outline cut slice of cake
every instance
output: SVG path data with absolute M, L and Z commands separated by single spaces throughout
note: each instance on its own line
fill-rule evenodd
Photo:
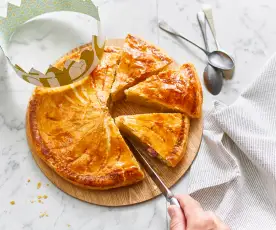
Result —
M 162 110 L 167 111 L 176 111 L 181 112 L 186 114 L 192 118 L 200 118 L 202 113 L 202 89 L 201 84 L 196 71 L 193 64 L 188 63 L 181 66 L 179 70 L 169 70 L 162 72 L 157 75 L 152 76 L 148 78 L 144 81 L 132 87 L 125 91 L 126 96 L 128 101 L 131 101 L 135 103 L 150 107 L 155 107 Z
M 154 113 L 152 114 L 128 115 L 115 118 L 115 123 L 119 128 L 121 132 L 137 140 L 147 146 L 149 154 L 153 157 L 157 157 L 164 162 L 169 166 L 175 167 L 183 157 L 185 155 L 186 151 L 187 144 L 189 132 L 190 122 L 189 118 L 183 114 L 177 113 Z
M 126 38 L 125 41 L 121 58 L 114 83 L 112 87 L 111 93 L 112 101 L 115 101 L 124 98 L 124 90 L 140 82 L 153 74 L 155 74 L 162 70 L 171 63 L 172 63 L 172 59 L 166 55 L 163 51 L 151 44 L 139 38 L 133 36 L 129 34 Z

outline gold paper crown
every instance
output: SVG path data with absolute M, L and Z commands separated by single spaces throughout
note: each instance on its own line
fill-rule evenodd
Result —
M 21 78 L 28 82 L 39 86 L 52 87 L 60 86 L 70 84 L 86 76 L 93 71 L 93 70 L 97 65 L 104 51 L 104 39 L 101 33 L 100 19 L 97 7 L 93 3 L 91 0 L 21 0 L 21 5 L 18 6 L 8 3 L 7 16 L 6 18 L 0 18 L 0 35 L 3 39 L 3 43 L 0 47 L 5 54 L 9 62 Z M 11 36 L 20 25 L 37 16 L 51 12 L 56 12 L 59 11 L 68 11 L 81 13 L 92 17 L 97 20 L 98 32 L 98 36 L 93 35 L 91 42 L 91 49 L 80 51 L 80 61 L 67 60 L 64 69 L 59 69 L 50 65 L 45 74 L 33 68 L 28 72 L 22 69 L 19 64 L 13 64 L 10 60 L 6 47 Z

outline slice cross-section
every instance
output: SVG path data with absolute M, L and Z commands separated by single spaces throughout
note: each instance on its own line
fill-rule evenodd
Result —
M 175 167 L 178 163 L 183 157 L 186 151 L 188 136 L 189 132 L 190 122 L 189 118 L 183 114 L 177 113 L 155 113 L 151 114 L 129 115 L 124 116 L 120 116 L 115 119 L 116 124 L 119 128 L 121 132 L 139 141 L 143 144 L 147 146 L 149 154 L 153 157 L 157 157 L 164 162 L 169 166 Z

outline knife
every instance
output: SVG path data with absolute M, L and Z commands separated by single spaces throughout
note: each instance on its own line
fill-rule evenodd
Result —
M 176 199 L 174 195 L 170 190 L 164 183 L 155 171 L 151 166 L 143 155 L 143 152 L 146 150 L 136 147 L 138 146 L 136 142 L 134 141 L 129 137 L 128 136 L 124 136 L 124 138 L 126 142 L 134 154 L 135 156 L 142 165 L 148 174 L 160 190 L 165 197 L 168 202 L 172 205 L 176 205 L 177 207 L 181 208 L 179 203 L 177 199 Z

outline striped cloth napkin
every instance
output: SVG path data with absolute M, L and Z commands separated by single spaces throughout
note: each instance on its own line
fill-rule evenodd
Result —
M 190 175 L 190 179 L 188 191 L 192 197 L 199 201 L 206 210 L 213 210 L 219 216 L 234 230 L 271 230 L 276 229 L 276 56 L 275 54 L 265 66 L 256 81 L 239 97 L 235 103 L 230 106 L 226 106 L 220 102 L 216 102 L 213 110 L 205 114 L 205 118 L 203 140 L 199 154 L 191 168 Z

